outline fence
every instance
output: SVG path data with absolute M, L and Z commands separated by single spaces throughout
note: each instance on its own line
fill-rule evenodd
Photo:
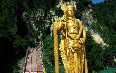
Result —
M 116 73 L 116 67 L 109 67 L 106 69 L 104 69 L 97 72 L 98 73 Z

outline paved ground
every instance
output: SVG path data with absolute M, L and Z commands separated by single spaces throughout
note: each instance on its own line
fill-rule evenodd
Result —
M 38 47 L 34 48 L 30 48 L 30 52 L 27 59 L 26 67 L 25 70 L 26 68 L 25 73 L 43 73 L 42 61 L 41 52 L 40 50 L 42 50 Z

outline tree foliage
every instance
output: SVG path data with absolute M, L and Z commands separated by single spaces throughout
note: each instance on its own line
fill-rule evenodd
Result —
M 116 43 L 115 39 L 116 37 L 115 33 L 116 35 L 116 33 L 115 29 L 114 29 L 116 25 L 115 26 L 116 21 L 115 23 L 116 20 L 115 19 L 116 15 L 115 14 L 116 6 L 114 4 L 116 1 L 114 0 L 113 0 L 108 1 L 110 0 L 103 2 L 98 4 L 92 5 L 93 13 L 93 17 L 97 19 L 97 22 L 92 24 L 91 26 L 94 31 L 100 34 L 104 41 L 107 45 L 103 47 L 104 46 L 99 45 L 98 47 L 97 45 L 99 44 L 95 44 L 92 46 L 95 46 L 92 50 L 93 51 L 95 50 L 95 52 L 93 52 L 89 51 L 88 52 L 88 63 L 90 68 L 89 68 L 91 72 L 93 70 L 98 71 L 104 68 L 106 68 L 112 66 L 116 66 L 116 61 L 115 63 L 114 58 L 116 54 L 115 55 L 116 51 L 115 48 L 116 46 L 114 44 Z M 87 45 L 88 48 L 86 49 L 89 49 L 89 46 Z M 93 61 L 93 65 L 92 67 L 92 63 Z M 93 44 L 91 43 L 90 43 L 91 45 Z M 90 58 L 91 56 L 91 60 Z
M 51 21 L 49 22 L 45 21 L 47 20 L 51 20 L 51 18 L 50 10 L 55 10 L 57 16 L 62 16 L 63 12 L 58 8 L 54 7 L 58 4 L 59 0 L 0 0 L 0 60 L 3 65 L 1 68 L 1 72 L 8 73 L 19 72 L 13 70 L 18 70 L 19 67 L 17 65 L 18 60 L 22 59 L 25 55 L 28 46 L 29 47 L 35 46 L 37 45 L 39 41 L 43 40 L 44 44 L 43 53 L 43 60 L 45 64 L 49 64 L 52 66 L 54 65 L 53 44 L 53 37 L 48 35 L 50 34 L 50 32 L 49 28 L 50 27 L 46 28 L 46 24 L 51 25 L 52 23 Z M 116 42 L 115 38 L 116 38 L 116 14 L 115 15 L 116 9 L 116 4 L 115 6 L 116 1 L 114 0 L 106 0 L 105 2 L 94 5 L 92 5 L 94 19 L 95 18 L 97 19 L 97 23 L 93 23 L 92 28 L 93 29 L 98 32 L 102 36 L 104 41 L 108 44 L 108 48 L 107 46 L 103 47 L 102 48 L 100 44 L 96 44 L 90 35 L 89 31 L 88 33 L 87 31 L 87 39 L 86 43 L 87 49 L 87 54 L 89 70 L 91 72 L 92 70 L 96 70 L 96 71 L 100 70 L 109 66 L 115 66 L 116 64 L 113 59 L 116 57 L 116 45 L 115 47 Z M 80 19 L 82 15 L 82 11 L 86 9 L 91 5 L 91 1 L 89 0 L 76 0 L 76 3 L 77 9 L 75 12 L 75 16 Z M 41 34 L 43 34 L 42 39 L 37 36 Z M 33 23 L 34 25 L 36 27 L 33 27 Z M 34 28 L 39 28 L 35 30 Z M 70 1 L 68 0 L 63 0 L 66 1 Z M 4 70 L 5 68 L 5 72 Z
M 48 65 L 50 66 L 54 66 L 55 62 L 54 64 L 54 46 L 53 48 L 54 45 L 53 40 L 53 36 L 47 35 L 49 36 L 45 36 L 47 37 L 43 40 L 43 43 L 44 45 L 42 50 L 43 54 L 43 61 L 45 66 Z M 49 41 L 49 42 L 48 43 L 48 41 Z
M 0 60 L 3 64 L 0 70 L 2 71 L 0 72 L 8 73 L 19 72 L 13 70 L 19 70 L 19 67 L 17 65 L 18 60 L 23 59 L 21 58 L 25 57 L 26 51 L 29 46 L 31 47 L 36 45 L 35 40 L 36 39 L 38 39 L 39 42 L 38 35 L 41 33 L 38 31 L 42 31 L 42 33 L 44 33 L 45 23 L 42 23 L 45 21 L 43 21 L 50 12 L 49 10 L 52 8 L 54 8 L 58 1 L 59 0 L 0 0 Z M 38 11 L 38 9 L 41 9 L 44 14 L 44 16 L 40 16 L 41 20 L 38 21 L 36 16 L 34 14 L 36 14 Z M 32 20 L 35 22 L 33 23 L 37 25 L 35 26 L 41 26 L 44 28 L 38 27 L 42 29 L 35 30 L 37 31 L 34 30 L 31 22 Z M 31 16 L 33 15 L 33 20 Z

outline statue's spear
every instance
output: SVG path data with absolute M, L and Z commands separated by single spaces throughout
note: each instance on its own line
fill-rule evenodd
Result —
M 55 73 L 59 73 L 59 61 L 58 48 L 58 40 L 57 27 L 54 23 L 53 25 L 53 29 L 54 41 L 54 51 L 55 63 Z

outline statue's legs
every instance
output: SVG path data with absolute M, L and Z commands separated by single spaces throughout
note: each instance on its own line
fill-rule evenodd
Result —
M 81 58 L 81 73 L 83 73 L 84 66 L 85 60 L 84 54 L 80 54 L 82 55 Z
M 73 69 L 73 66 L 72 61 L 73 57 L 71 56 L 73 56 L 71 52 L 70 47 L 67 51 L 67 55 L 68 65 L 68 73 L 72 73 Z
M 79 52 L 74 53 L 74 67 L 75 73 L 88 73 L 87 62 L 85 55 L 85 50 L 81 49 L 79 50 L 77 51 Z M 84 69 L 85 69 L 85 70 L 84 71 Z
M 65 45 L 64 40 L 63 38 L 60 43 L 60 49 L 59 47 L 61 57 L 62 59 L 62 61 L 64 65 L 65 73 L 68 73 L 67 67 L 68 69 L 67 65 L 67 61 L 65 49 L 64 43 Z
M 81 55 L 81 73 L 88 73 L 88 69 L 86 56 L 85 49 L 86 48 L 82 48 Z
M 81 56 L 80 52 L 76 52 L 75 54 L 74 52 L 74 67 L 75 73 L 81 73 Z
M 60 48 L 61 54 L 60 52 L 61 55 L 65 70 L 65 73 L 88 73 L 87 62 L 84 48 L 80 48 L 78 51 L 74 52 L 71 50 L 75 48 L 72 48 L 72 44 L 69 46 L 64 45 L 64 41 L 62 39 L 62 45 L 61 43 Z

